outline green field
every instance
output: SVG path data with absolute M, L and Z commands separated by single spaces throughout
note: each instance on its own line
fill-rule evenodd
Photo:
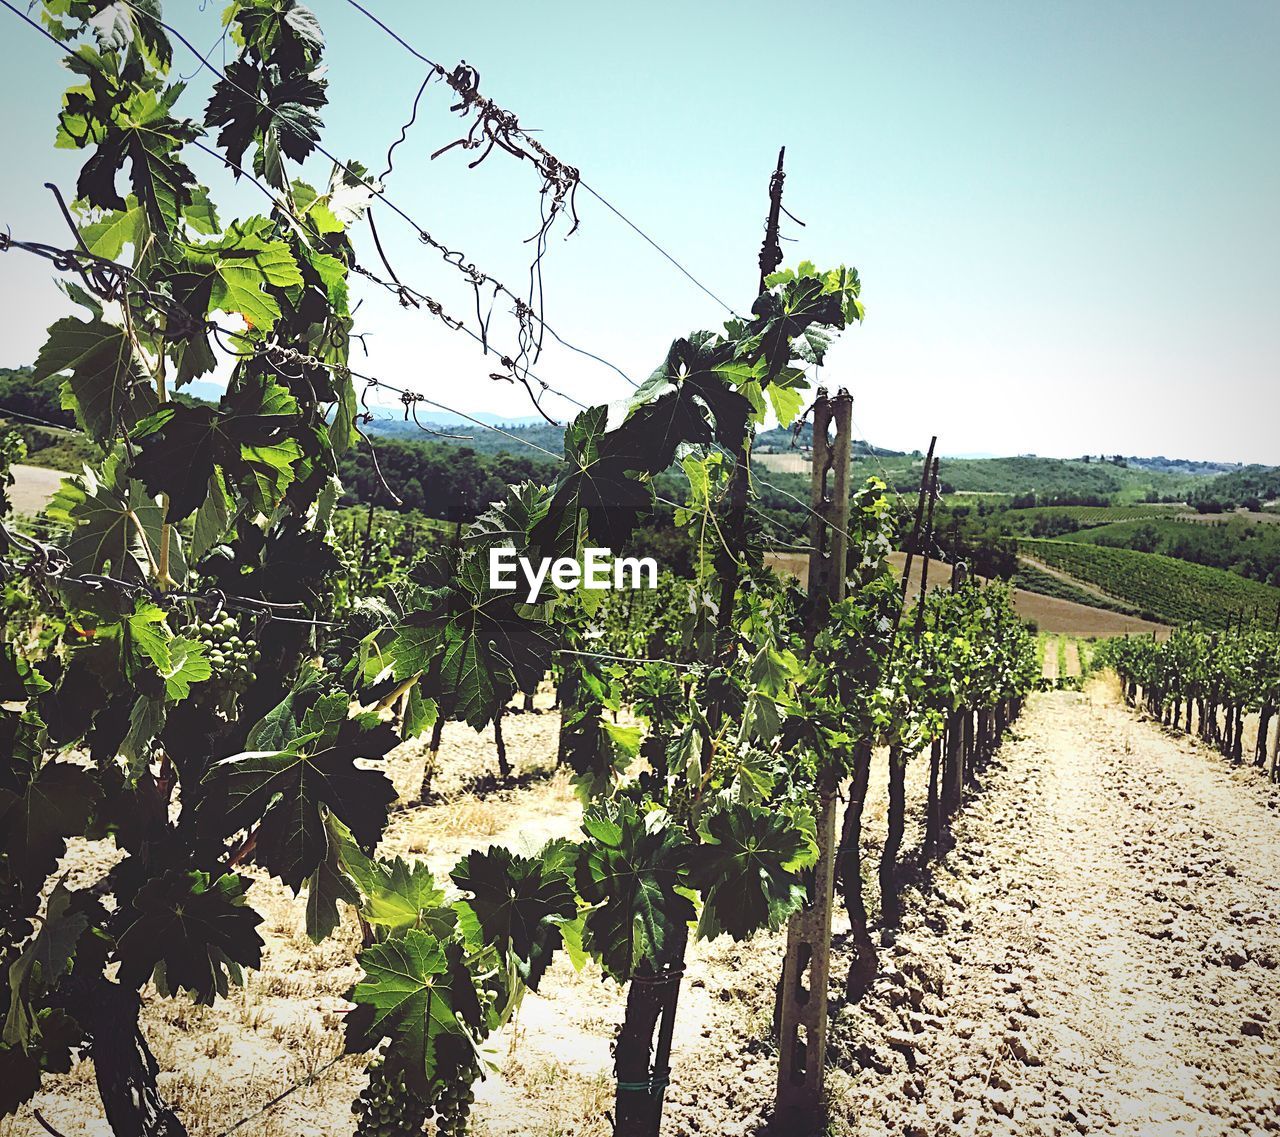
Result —
M 1139 505 L 1117 506 L 1052 506 L 1010 509 L 1002 516 L 1009 533 L 1029 533 L 1039 519 L 1060 520 L 1074 524 L 1081 529 L 1110 525 L 1115 523 L 1153 519 L 1167 519 L 1185 509 L 1177 504 L 1144 503 Z
M 1137 615 L 1143 614 L 1134 606 L 1119 600 L 1104 600 L 1092 592 L 1030 564 L 1021 562 L 1012 580 L 1015 587 L 1031 592 L 1105 610 Z
M 1031 456 L 982 459 L 941 459 L 940 474 L 946 494 L 1018 495 L 1034 494 L 1039 498 L 1105 499 L 1119 505 L 1138 505 L 1151 495 L 1183 501 L 1195 490 L 1210 483 L 1214 476 L 1115 465 L 1108 462 L 1045 458 Z M 853 465 L 856 478 L 874 475 L 884 478 L 902 493 L 918 487 L 923 459 L 908 457 L 855 458 Z
M 1165 623 L 1184 624 L 1196 621 L 1219 629 L 1242 614 L 1250 617 L 1256 609 L 1260 618 L 1269 623 L 1280 607 L 1280 589 L 1248 579 L 1233 573 L 1156 554 L 1062 540 L 1020 539 L 1018 550 L 1101 590 Z
M 1139 520 L 1121 521 L 1059 535 L 1063 540 L 1159 554 L 1200 565 L 1223 569 L 1259 582 L 1280 585 L 1280 526 L 1255 523 L 1244 517 L 1234 517 L 1212 523 L 1153 517 Z

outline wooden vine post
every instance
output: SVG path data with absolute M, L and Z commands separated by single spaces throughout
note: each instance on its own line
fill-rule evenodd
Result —
M 780 1061 L 774 1122 L 782 1133 L 802 1133 L 821 1121 L 828 1008 L 828 989 L 835 852 L 837 770 L 827 767 L 819 771 L 814 812 L 819 855 L 813 870 L 811 902 L 790 918 L 783 976 L 780 1022 Z M 845 591 L 851 440 L 852 397 L 843 388 L 832 401 L 820 388 L 814 408 L 813 481 L 811 504 L 813 517 L 808 586 L 814 632 L 831 602 L 842 599 Z

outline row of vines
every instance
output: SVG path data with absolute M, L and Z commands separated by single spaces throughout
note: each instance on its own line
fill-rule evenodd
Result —
M 1245 761 L 1245 726 L 1250 716 L 1256 716 L 1256 731 L 1250 761 L 1268 774 L 1271 781 L 1280 781 L 1280 720 L 1280 637 L 1275 633 L 1245 627 L 1225 632 L 1209 632 L 1195 626 L 1174 631 L 1166 642 L 1143 638 L 1108 640 L 1100 647 L 1096 661 L 1113 667 L 1121 679 L 1126 699 L 1132 704 L 1142 703 L 1147 711 L 1171 727 L 1193 733 L 1235 763 Z
M 854 986 L 874 971 L 856 839 L 874 745 L 888 747 L 891 775 L 890 838 L 880 870 L 887 920 L 894 916 L 907 758 L 931 751 L 930 844 L 940 854 L 965 785 L 1037 678 L 1034 651 L 1003 590 L 970 583 L 930 594 L 909 611 L 887 561 L 894 535 L 885 486 L 873 480 L 852 496 L 844 600 L 804 595 L 762 567 L 763 536 L 751 522 L 750 441 L 769 415 L 793 421 L 833 335 L 863 317 L 855 271 L 800 269 L 767 274 L 749 317 L 679 339 L 622 410 L 591 405 L 569 424 L 556 480 L 517 486 L 477 520 L 419 551 L 338 517 L 337 455 L 363 441 L 358 379 L 351 369 L 353 228 L 380 205 L 382 186 L 356 163 L 339 163 L 318 187 L 289 172 L 318 145 L 324 39 L 314 15 L 292 0 L 238 0 L 225 15 L 236 58 L 217 82 L 201 123 L 179 116 L 171 40 L 156 0 L 45 0 L 41 16 L 78 81 L 62 98 L 57 144 L 88 153 L 66 214 L 74 233 L 67 249 L 6 238 L 5 249 L 45 255 L 83 315 L 56 321 L 35 365 L 101 452 L 98 462 L 64 481 L 48 511 L 60 540 L 0 530 L 6 641 L 0 661 L 0 962 L 10 979 L 0 1010 L 0 1106 L 12 1113 L 78 1056 L 90 1056 L 109 1126 L 120 1137 L 181 1135 L 139 1021 L 141 989 L 213 1003 L 262 961 L 254 875 L 271 874 L 305 899 L 307 934 L 319 941 L 353 917 L 364 934 L 346 1028 L 348 1050 L 369 1055 L 369 1083 L 355 1104 L 359 1135 L 465 1132 L 485 1039 L 504 1025 L 561 951 L 626 987 L 627 1011 L 617 1046 L 617 1132 L 656 1133 L 667 1076 L 654 1024 L 673 1010 L 689 936 L 746 938 L 781 927 L 807 904 L 818 854 L 812 801 L 821 778 L 851 783 L 838 874 L 861 944 Z M 496 847 L 466 855 L 442 883 L 418 863 L 377 855 L 395 793 L 379 764 L 395 746 L 455 721 L 482 729 L 551 673 L 561 689 L 562 753 L 585 805 L 580 837 L 526 856 Z M 489 551 L 509 547 L 532 560 L 580 556 L 585 545 L 620 548 L 654 505 L 653 479 L 676 466 L 687 479 L 679 517 L 698 549 L 695 579 L 631 601 L 582 590 L 525 598 L 488 587 Z M 271 201 L 266 213 L 224 222 L 183 157 L 209 130 L 234 171 L 247 159 Z M 109 842 L 120 856 L 98 882 L 71 889 L 58 873 L 70 841 Z M 228 389 L 216 405 L 174 401 L 172 392 L 213 370 L 230 355 Z

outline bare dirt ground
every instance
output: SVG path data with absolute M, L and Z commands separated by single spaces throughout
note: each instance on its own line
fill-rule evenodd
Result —
M 781 452 L 783 453 L 752 454 L 752 460 L 770 470 L 779 472 L 809 474 L 813 460 L 809 454 L 798 452 Z
M 1024 620 L 1033 621 L 1041 630 L 1084 638 L 1098 638 L 1128 634 L 1148 634 L 1155 632 L 1160 639 L 1166 638 L 1170 631 L 1168 627 L 1137 617 L 1016 588 L 1013 592 L 1014 608 Z M 807 586 L 808 562 L 807 555 L 784 552 L 765 553 L 765 563 L 779 573 L 793 575 L 803 588 Z M 951 565 L 935 559 L 930 559 L 928 585 L 929 591 L 950 585 Z M 918 598 L 923 572 L 922 558 L 913 558 L 908 598 Z M 905 566 L 905 553 L 895 552 L 888 557 L 894 570 L 901 574 Z
M 1077 641 L 1073 639 L 1067 639 L 1065 646 L 1065 659 L 1066 665 L 1065 676 L 1072 678 L 1077 678 L 1081 676 L 1081 665 Z
M 1280 1132 L 1280 933 L 1280 797 L 1252 769 L 1234 768 L 1185 736 L 1174 734 L 1120 706 L 1114 686 L 1094 680 L 1084 692 L 1056 691 L 1034 697 L 957 826 L 958 846 L 941 868 L 909 889 L 903 928 L 883 940 L 879 974 L 870 994 L 855 1006 L 840 999 L 847 924 L 837 920 L 830 1069 L 831 1137 L 979 1137 L 1108 1133 L 1137 1137 L 1220 1137 Z M 304 936 L 302 904 L 275 883 L 259 877 L 255 900 L 266 913 L 264 966 L 230 999 L 210 1009 L 148 994 L 144 1022 L 163 1070 L 162 1085 L 196 1137 L 216 1137 L 293 1082 L 315 1072 L 317 1081 L 235 1131 L 238 1137 L 349 1137 L 362 1062 L 348 1057 L 325 1069 L 340 1048 L 344 990 L 356 977 L 357 934 L 349 920 L 336 937 L 317 947 Z M 500 1071 L 481 1085 L 474 1132 L 484 1137 L 604 1137 L 611 1094 L 610 1043 L 623 1011 L 623 993 L 589 966 L 579 974 L 562 958 L 522 1008 L 517 1025 L 491 1041 Z M 779 934 L 738 946 L 728 941 L 694 945 L 680 1004 L 664 1134 L 755 1135 L 764 1123 L 776 1076 L 776 1051 L 766 1039 L 783 940 Z M 456 726 L 445 733 L 443 804 L 396 813 L 384 849 L 424 857 L 442 875 L 465 849 L 494 842 L 528 848 L 575 829 L 580 812 L 562 777 L 545 775 L 554 758 L 557 715 L 546 712 L 506 719 L 506 740 L 525 787 L 480 795 L 463 790 L 493 764 L 491 737 Z M 49 1084 L 35 1104 L 66 1137 L 107 1136 L 87 1061 Z M 876 759 L 865 837 L 869 904 L 877 908 L 872 868 L 884 831 L 884 758 Z M 907 854 L 918 845 L 927 760 L 909 765 Z M 94 880 L 108 854 L 83 844 L 67 856 L 73 886 Z M 422 751 L 406 746 L 391 760 L 392 777 L 408 796 L 421 777 Z M 34 1137 L 42 1132 L 29 1111 L 0 1126 L 0 1137 Z
M 1058 655 L 1057 650 L 1058 638 L 1054 636 L 1047 636 L 1042 639 L 1043 650 L 1042 659 L 1042 678 L 1055 683 L 1058 678 Z
M 8 491 L 15 513 L 34 516 L 42 510 L 56 491 L 64 475 L 61 471 L 19 464 L 15 464 L 11 469 L 15 481 Z

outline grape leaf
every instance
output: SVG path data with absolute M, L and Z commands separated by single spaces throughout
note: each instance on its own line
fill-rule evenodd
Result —
M 170 660 L 167 666 L 161 668 L 161 675 L 164 680 L 166 696 L 171 701 L 178 701 L 187 698 L 192 683 L 208 680 L 212 675 L 211 665 L 204 654 L 203 643 L 184 637 L 176 637 L 168 643 Z
M 518 972 L 534 991 L 561 939 L 559 925 L 576 917 L 576 904 L 567 874 L 547 869 L 540 860 L 523 857 L 492 845 L 487 852 L 472 851 L 452 870 L 451 877 L 460 891 L 471 894 L 463 903 L 477 921 L 484 945 L 495 945 L 502 955 L 514 957 Z
M 66 838 L 83 833 L 98 795 L 97 787 L 87 771 L 67 761 L 51 761 L 41 766 L 30 779 L 16 789 L 0 788 L 0 853 L 4 854 L 9 872 L 27 888 L 39 888 L 66 849 Z
M 361 769 L 354 764 L 356 758 L 381 758 L 399 742 L 394 730 L 369 714 L 316 728 L 293 738 L 281 751 L 249 751 L 221 760 L 204 779 L 225 778 L 228 805 L 224 823 L 231 831 L 260 821 L 254 858 L 297 892 L 323 861 L 329 848 L 323 806 L 347 825 L 361 846 L 374 847 L 386 826 L 388 807 L 397 794 L 390 780 L 380 771 Z M 316 725 L 317 716 L 308 710 L 301 729 Z M 317 702 L 342 701 L 345 708 L 346 696 L 339 694 Z
M 183 265 L 175 277 L 175 290 L 184 307 L 191 312 L 222 311 L 243 316 L 250 326 L 260 331 L 269 331 L 281 315 L 280 305 L 269 289 L 283 290 L 304 284 L 301 270 L 285 242 L 264 237 L 271 224 L 260 217 L 233 224 L 226 234 L 212 241 L 186 244 Z
M 60 1008 L 42 1007 L 35 1011 L 34 1017 L 39 1037 L 30 1049 L 0 1044 L 0 1117 L 11 1114 L 39 1090 L 42 1072 L 66 1073 L 71 1069 L 73 1049 L 85 1045 L 85 1033 L 78 1023 Z
M 130 713 L 128 731 L 119 746 L 119 753 L 128 760 L 128 781 L 134 785 L 146 768 L 152 753 L 152 744 L 163 728 L 166 719 L 164 701 L 144 694 L 139 696 Z
M 694 905 L 676 889 L 687 884 L 690 848 L 687 838 L 660 813 L 640 815 L 633 803 L 623 800 L 586 813 L 582 825 L 587 838 L 577 862 L 576 881 L 582 899 L 597 906 L 586 915 L 584 945 L 600 961 L 606 972 L 621 983 L 628 980 L 639 963 L 664 964 L 679 924 L 693 920 Z
M 125 208 L 108 212 L 97 221 L 80 227 L 80 236 L 86 247 L 94 255 L 113 260 L 119 257 L 124 247 L 130 244 L 136 251 L 142 244 L 147 225 L 145 213 L 134 195 L 126 197 Z
M 464 555 L 460 560 L 448 558 L 433 566 L 441 586 L 420 592 L 420 606 L 399 623 L 388 649 L 393 661 L 395 678 L 400 682 L 418 673 L 424 696 L 434 699 L 446 716 L 464 720 L 479 729 L 505 705 L 518 689 L 528 689 L 543 676 L 551 658 L 552 642 L 545 625 L 529 618 L 519 592 L 489 590 L 486 561 L 481 555 Z
M 47 733 L 46 725 L 39 712 L 39 697 L 51 691 L 51 685 L 12 644 L 0 644 L 0 753 L 9 756 L 9 762 L 0 767 L 0 786 L 20 790 L 22 783 L 18 773 L 21 766 L 36 767 L 43 754 Z
M 227 492 L 222 472 L 216 467 L 210 476 L 207 492 L 196 512 L 190 550 L 192 560 L 197 561 L 218 544 L 230 526 L 233 504 Z
M 554 548 L 559 534 L 576 527 L 580 512 L 586 512 L 588 532 L 606 547 L 620 548 L 633 530 L 641 512 L 651 504 L 653 494 L 647 485 L 627 473 L 641 460 L 635 452 L 639 447 L 621 447 L 622 453 L 610 453 L 606 441 L 607 407 L 597 406 L 580 413 L 566 428 L 564 446 L 568 471 L 557 482 L 546 514 L 530 534 L 532 544 L 541 548 Z
M 241 165 L 245 149 L 257 142 L 253 171 L 277 188 L 283 189 L 287 181 L 280 158 L 282 154 L 301 162 L 311 153 L 318 141 L 321 123 L 318 111 L 327 101 L 326 84 L 323 79 L 302 74 L 275 81 L 269 76 L 269 70 L 243 57 L 225 68 L 225 77 L 216 83 L 205 110 L 205 125 L 219 128 L 218 143 L 234 165 Z
M 692 874 L 705 899 L 698 931 L 700 938 L 713 938 L 725 932 L 740 941 L 763 929 L 777 930 L 804 902 L 806 892 L 795 870 L 812 862 L 816 849 L 792 816 L 783 811 L 730 802 L 705 819 L 701 832 L 703 842 Z
M 445 893 L 436 883 L 427 865 L 422 862 L 407 862 L 398 856 L 391 861 L 369 861 L 367 869 L 359 865 L 353 870 L 365 896 L 362 912 L 369 923 L 385 928 L 393 934 L 413 928 L 424 929 L 442 938 L 452 931 L 456 915 L 445 904 Z
M 60 121 L 59 145 L 81 146 L 96 141 L 97 148 L 82 168 L 77 184 L 77 195 L 105 209 L 126 210 L 126 203 L 116 188 L 117 174 L 129 163 L 131 184 L 152 232 L 165 237 L 177 230 L 182 208 L 191 203 L 195 177 L 179 156 L 182 146 L 198 137 L 199 130 L 188 120 L 178 121 L 169 114 L 185 83 L 166 88 L 158 76 L 104 90 L 96 82 L 101 72 L 83 48 L 69 59 L 75 70 L 92 75 L 93 82 L 68 94 Z
M 74 896 L 60 879 L 54 888 L 35 936 L 25 946 L 8 968 L 10 1003 L 1 1038 L 7 1044 L 29 1047 L 40 1031 L 36 1008 L 31 1003 L 39 992 L 51 990 L 62 975 L 69 969 L 78 939 L 89 923 L 89 917 L 82 909 L 72 910 Z
M 303 455 L 297 441 L 287 432 L 298 423 L 297 403 L 283 387 L 270 382 L 262 387 L 245 389 L 225 397 L 218 408 L 168 404 L 141 424 L 135 436 L 141 445 L 133 469 L 151 492 L 169 494 L 169 521 L 174 523 L 197 511 L 210 495 L 218 469 L 246 489 L 251 507 L 269 514 L 296 473 L 294 467 Z
M 171 870 L 145 883 L 133 900 L 129 922 L 117 940 L 115 955 L 119 961 L 121 981 L 139 987 L 154 976 L 163 993 L 187 990 L 200 1002 L 211 1003 L 216 996 L 227 996 L 230 982 L 241 983 L 243 966 L 259 967 L 263 942 L 256 929 L 263 917 L 247 904 L 248 878 L 231 873 L 214 878 L 208 872 Z
M 449 1037 L 474 1045 L 474 1029 L 480 1025 L 481 1013 L 474 986 L 456 944 L 450 953 L 434 935 L 412 928 L 402 936 L 366 947 L 357 958 L 366 975 L 357 983 L 351 996 L 357 1004 L 373 1009 L 369 1034 L 393 1039 L 385 1060 L 392 1075 L 403 1074 L 413 1088 L 423 1093 L 436 1074 L 439 1057 L 436 1046 Z
M 117 0 L 103 6 L 88 21 L 101 48 L 123 52 L 136 43 L 145 48 L 157 64 L 167 67 L 172 57 L 171 45 L 160 24 L 160 12 L 158 0 Z
M 326 854 L 307 882 L 306 927 L 308 936 L 317 944 L 328 937 L 339 924 L 338 901 L 357 907 L 361 904 L 361 891 L 348 865 L 350 852 L 363 857 L 363 853 L 357 848 L 348 828 L 327 811 L 323 810 L 327 843 Z
M 360 849 L 348 827 L 326 810 L 325 824 L 329 843 L 328 854 L 308 883 L 309 890 L 307 914 L 309 936 L 318 941 L 328 935 L 337 924 L 337 900 L 359 906 L 363 920 L 394 935 L 412 929 L 425 930 L 443 940 L 454 934 L 456 914 L 445 902 L 444 892 L 436 884 L 428 867 L 423 862 L 406 862 L 400 856 L 390 861 L 373 859 Z
M 110 564 L 115 575 L 139 580 L 150 575 L 160 546 L 163 515 L 158 503 L 147 495 L 142 484 L 130 477 L 121 449 L 108 456 L 97 473 L 86 467 L 81 475 L 64 478 L 45 511 L 49 517 L 72 527 L 64 549 L 69 554 L 73 572 L 94 574 Z M 180 582 L 185 575 L 186 566 L 177 532 L 170 533 L 170 576 Z
M 121 429 L 130 429 L 158 407 L 155 393 L 124 328 L 109 324 L 98 318 L 86 322 L 67 316 L 52 324 L 34 367 L 34 379 L 47 379 L 64 372 L 70 374 L 61 385 L 61 406 L 75 414 L 77 424 L 101 445 L 106 446 L 118 436 Z

